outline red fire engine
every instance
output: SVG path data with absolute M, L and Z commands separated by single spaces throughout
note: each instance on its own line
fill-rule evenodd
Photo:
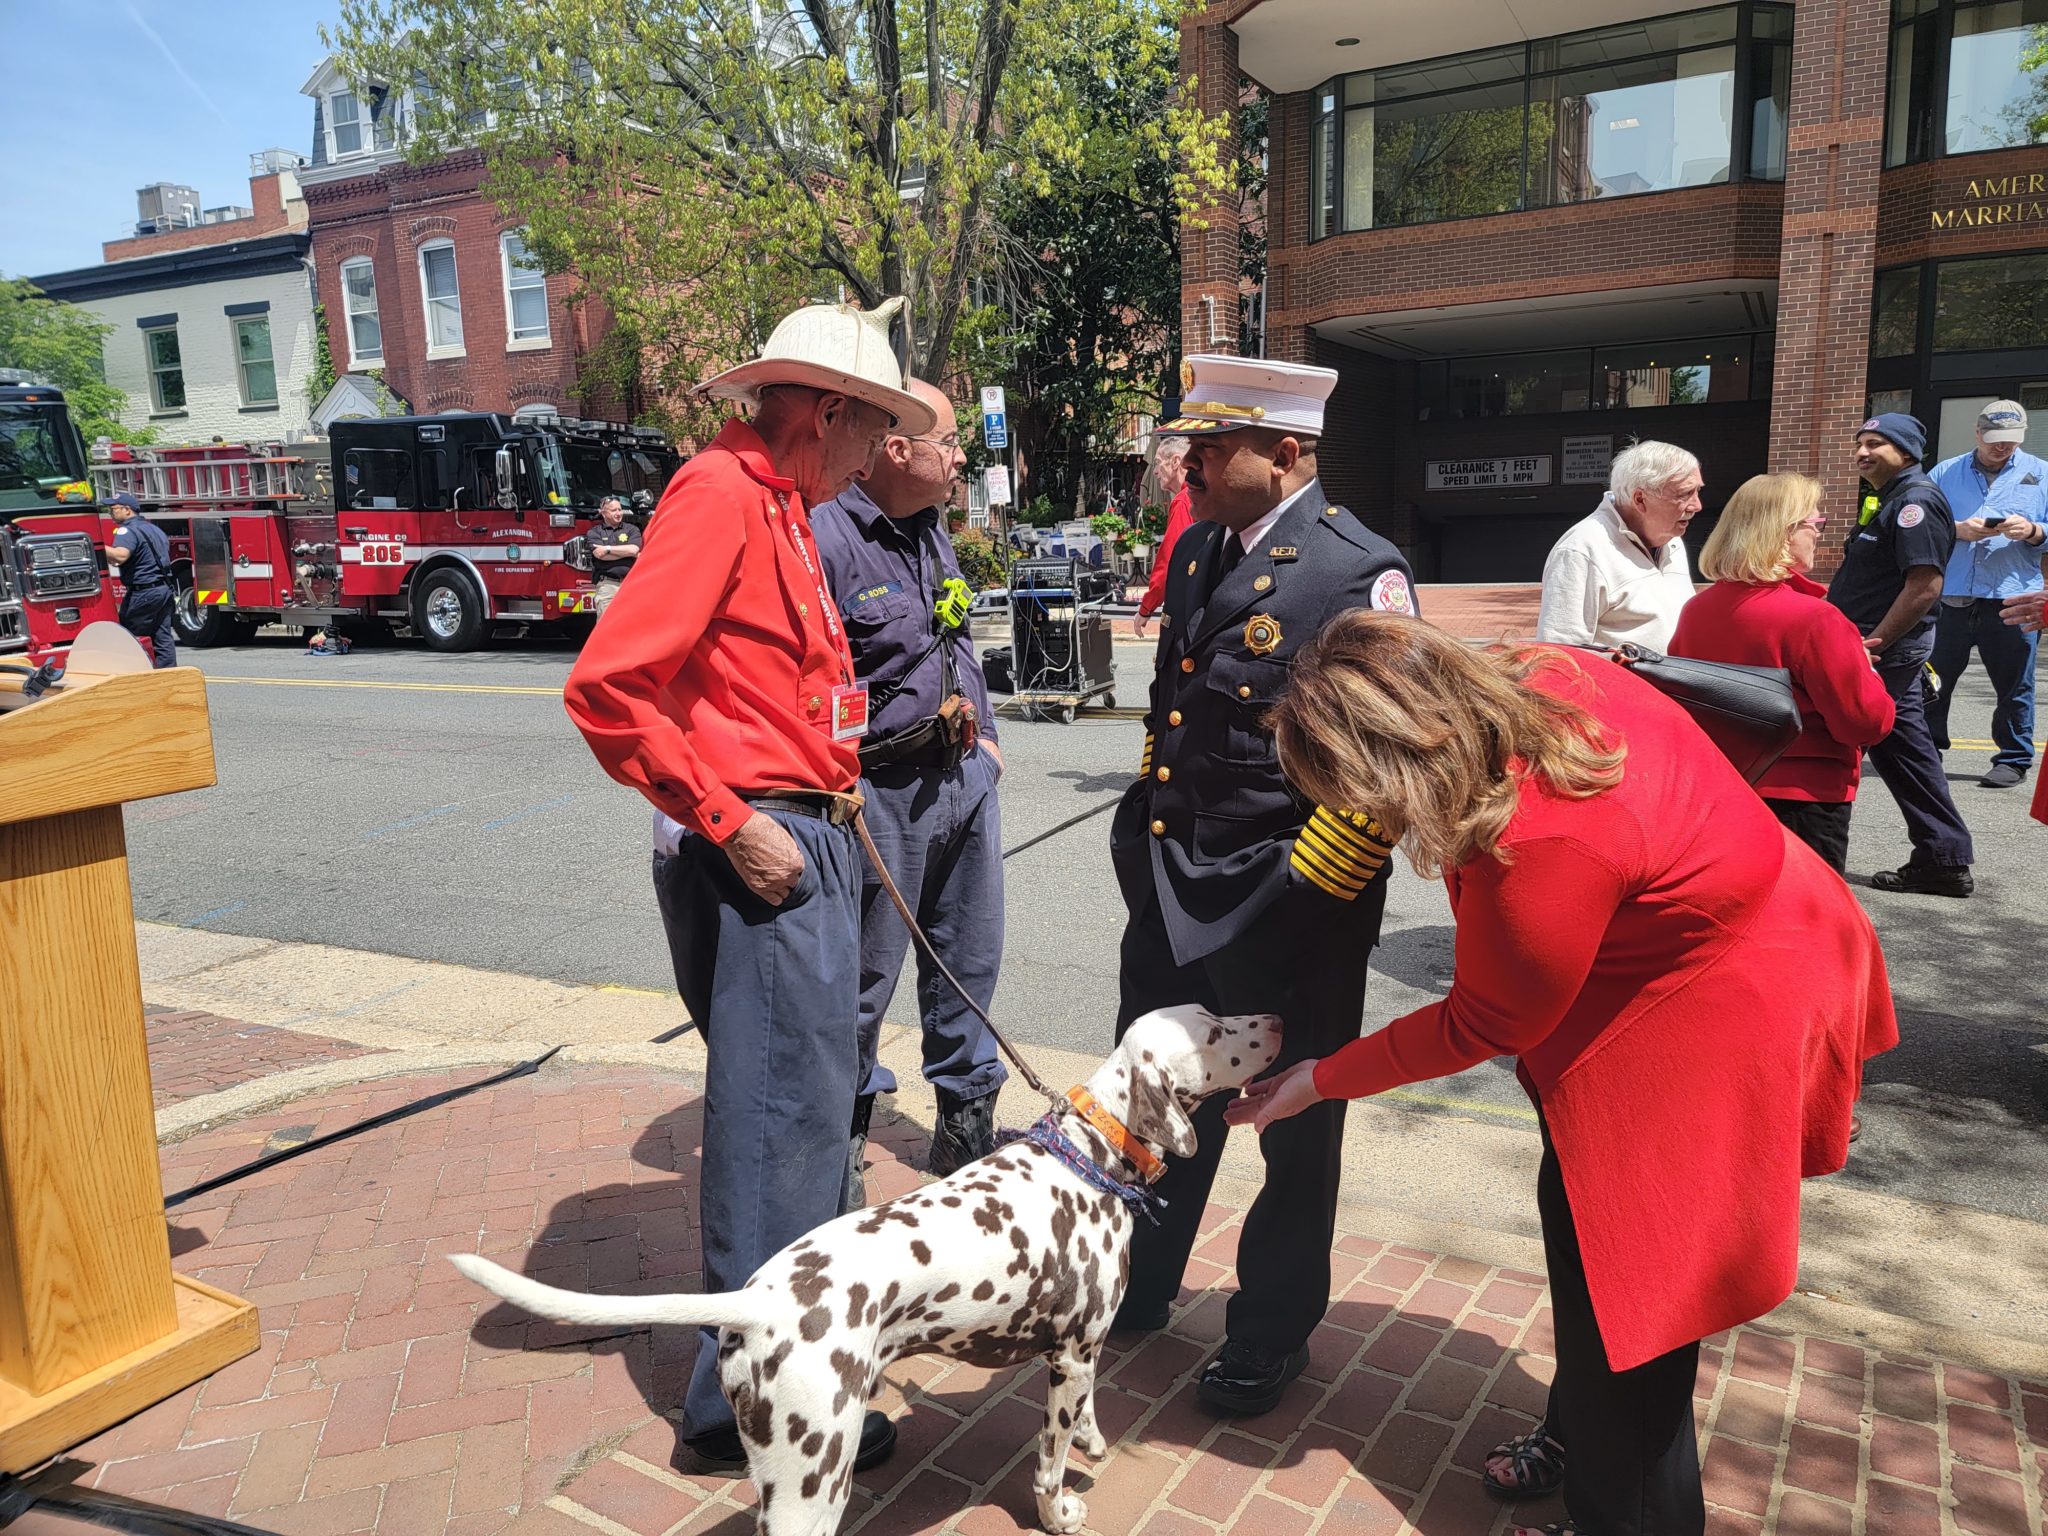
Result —
M 63 393 L 13 370 L 0 370 L 0 654 L 11 668 L 62 659 L 76 635 L 90 622 L 115 619 L 119 607 L 114 583 L 103 573 L 101 551 L 113 526 L 92 503 L 84 443 L 70 418 Z
M 596 606 L 585 533 L 603 495 L 660 494 L 676 465 L 676 454 L 657 432 L 599 423 L 521 420 L 495 413 L 336 421 L 327 442 L 114 450 L 92 473 L 102 495 L 128 490 L 170 538 L 180 594 L 180 641 L 200 646 L 240 642 L 263 623 L 411 631 L 439 650 L 475 649 L 499 628 L 585 622 Z

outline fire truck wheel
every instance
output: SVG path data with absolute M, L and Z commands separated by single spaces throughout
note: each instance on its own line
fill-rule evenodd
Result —
M 248 636 L 237 632 L 241 624 L 226 607 L 218 605 L 201 605 L 196 602 L 193 589 L 182 576 L 178 585 L 174 618 L 179 644 L 198 648 L 208 648 L 240 643 Z
M 469 579 L 457 570 L 439 570 L 425 578 L 414 603 L 414 626 L 430 648 L 446 651 L 476 650 L 485 634 L 486 622 L 482 599 Z

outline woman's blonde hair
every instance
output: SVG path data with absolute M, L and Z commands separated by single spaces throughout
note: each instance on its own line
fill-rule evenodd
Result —
M 1767 585 L 1781 580 L 1793 569 L 1788 550 L 1789 534 L 1816 508 L 1823 490 L 1818 480 L 1796 472 L 1754 476 L 1742 484 L 1730 498 L 1700 554 L 1700 570 L 1708 579 Z
M 1283 770 L 1301 793 L 1319 805 L 1371 814 L 1400 840 L 1417 872 L 1433 876 L 1482 854 L 1503 858 L 1500 842 L 1518 806 L 1522 781 L 1532 777 L 1566 798 L 1588 798 L 1621 782 L 1625 752 L 1583 707 L 1529 686 L 1530 676 L 1544 667 L 1577 668 L 1568 654 L 1544 647 L 1477 649 L 1420 620 L 1360 609 L 1338 616 L 1296 654 L 1288 687 L 1269 715 Z

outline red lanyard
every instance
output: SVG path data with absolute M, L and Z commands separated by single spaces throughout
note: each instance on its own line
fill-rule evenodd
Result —
M 776 492 L 776 501 L 783 514 L 790 539 L 812 580 L 825 626 L 836 647 L 843 649 L 836 607 L 826 588 L 806 537 L 800 526 L 801 519 L 791 511 L 785 492 Z

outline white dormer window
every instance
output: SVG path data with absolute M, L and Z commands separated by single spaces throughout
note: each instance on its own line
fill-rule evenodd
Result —
M 361 154 L 365 147 L 365 138 L 362 120 L 362 107 L 359 99 L 352 91 L 340 91 L 329 95 L 327 113 L 333 158 Z

